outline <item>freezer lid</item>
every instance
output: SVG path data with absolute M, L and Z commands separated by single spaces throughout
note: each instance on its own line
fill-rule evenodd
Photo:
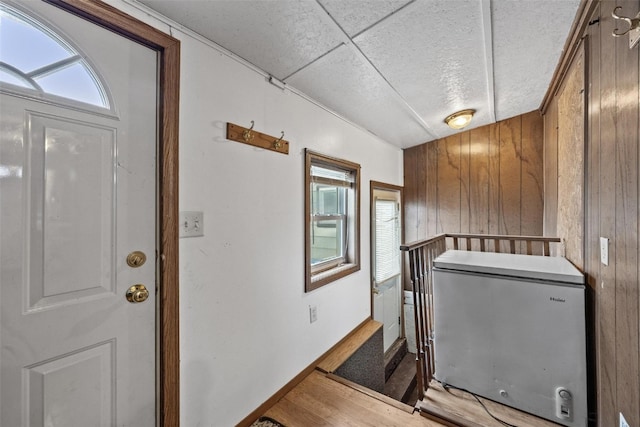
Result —
M 513 277 L 536 279 L 576 284 L 584 284 L 585 280 L 584 275 L 564 257 L 556 257 L 529 255 L 496 253 L 452 250 L 448 250 L 434 260 L 435 268 L 492 274 Z

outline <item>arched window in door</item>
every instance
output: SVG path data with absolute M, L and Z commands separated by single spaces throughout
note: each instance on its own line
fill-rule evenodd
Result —
M 57 99 L 61 98 L 110 109 L 109 98 L 97 74 L 79 52 L 53 31 L 20 11 L 5 4 L 0 4 L 0 88 L 7 88 L 39 98 Z

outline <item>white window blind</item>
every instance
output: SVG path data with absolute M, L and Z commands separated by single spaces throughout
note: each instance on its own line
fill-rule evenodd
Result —
M 376 231 L 375 240 L 375 282 L 381 283 L 390 278 L 400 274 L 401 263 L 400 262 L 400 227 L 399 208 L 396 201 L 376 199 L 375 204 L 375 227 Z

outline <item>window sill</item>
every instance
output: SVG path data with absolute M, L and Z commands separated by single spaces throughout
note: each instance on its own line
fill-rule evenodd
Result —
M 331 282 L 339 279 L 360 270 L 359 264 L 351 263 L 347 263 L 312 275 L 307 282 L 307 292 L 311 291 Z

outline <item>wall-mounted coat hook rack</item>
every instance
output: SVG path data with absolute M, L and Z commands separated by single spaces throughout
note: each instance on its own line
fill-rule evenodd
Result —
M 632 49 L 640 40 L 640 11 L 634 18 L 630 18 L 623 16 L 618 15 L 618 10 L 621 9 L 621 6 L 617 6 L 612 12 L 612 17 L 618 20 L 626 22 L 629 26 L 627 30 L 623 32 L 618 32 L 617 28 L 611 33 L 615 37 L 620 37 L 629 34 L 629 48 Z
M 252 119 L 250 128 L 246 128 L 232 123 L 227 123 L 227 133 L 226 138 L 230 140 L 277 152 L 288 155 L 289 151 L 289 142 L 283 139 L 284 137 L 284 131 L 281 132 L 280 138 L 278 138 L 259 132 L 253 130 L 254 122 Z

